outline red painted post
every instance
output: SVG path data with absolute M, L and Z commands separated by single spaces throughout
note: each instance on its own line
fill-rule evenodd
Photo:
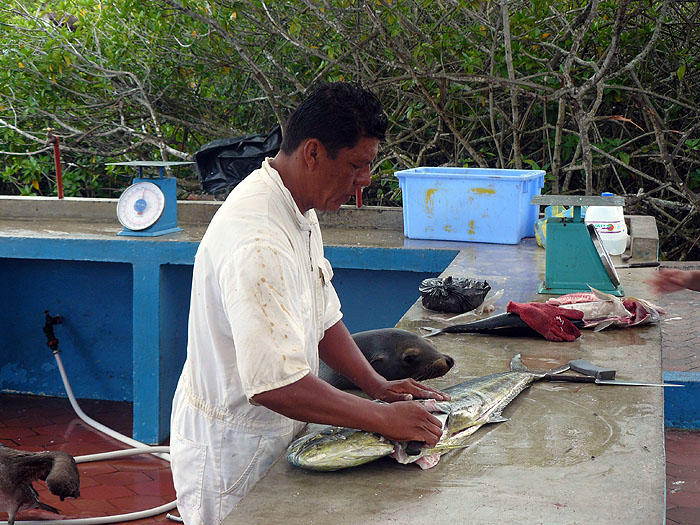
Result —
M 62 172 L 62 168 L 60 156 L 59 138 L 49 132 L 49 141 L 53 144 L 56 173 L 57 187 L 58 198 L 63 200 L 64 196 L 63 185 Z

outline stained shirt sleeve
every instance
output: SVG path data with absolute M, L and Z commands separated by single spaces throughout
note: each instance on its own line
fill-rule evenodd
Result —
M 304 333 L 304 319 L 303 296 L 297 268 L 291 255 L 281 246 L 274 245 L 270 242 L 258 242 L 239 246 L 231 255 L 228 269 L 221 274 L 221 285 L 225 302 L 225 307 L 232 331 L 236 355 L 236 363 L 241 380 L 242 388 L 248 399 L 259 393 L 282 387 L 297 381 L 309 373 L 311 369 L 305 354 L 308 335 Z

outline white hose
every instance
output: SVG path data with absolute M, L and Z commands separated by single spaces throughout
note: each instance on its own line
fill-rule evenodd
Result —
M 157 452 L 169 452 L 169 446 L 147 446 L 145 447 L 140 447 L 129 449 L 119 450 L 103 453 L 99 453 L 76 457 L 76 463 L 82 463 L 105 460 L 119 457 L 123 457 L 141 454 L 151 454 L 156 455 Z
M 169 461 L 170 455 L 162 452 L 169 452 L 169 446 L 156 446 L 152 447 L 117 432 L 105 426 L 86 415 L 79 406 L 71 388 L 61 359 L 58 350 L 53 351 L 71 405 L 76 413 L 85 423 L 109 436 L 133 447 L 132 449 L 119 450 L 110 452 L 75 457 L 76 463 L 90 462 L 138 454 L 149 453 Z M 59 520 L 21 521 L 21 525 L 88 525 L 118 523 L 146 518 L 158 515 L 176 508 L 176 500 L 152 509 L 119 515 L 87 518 L 79 518 Z M 168 514 L 166 518 L 176 521 L 182 521 L 179 517 Z M 0 521 L 0 525 L 7 525 L 8 521 Z
M 130 446 L 139 448 L 148 447 L 148 445 L 117 432 L 87 416 L 79 406 L 71 388 L 63 363 L 58 350 L 54 350 L 54 355 L 71 405 L 76 413 L 85 423 L 109 436 Z M 154 454 L 161 458 L 169 461 L 169 454 Z

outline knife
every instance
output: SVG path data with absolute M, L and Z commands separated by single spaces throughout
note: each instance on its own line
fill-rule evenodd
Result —
M 568 382 L 589 383 L 593 383 L 601 385 L 641 386 L 656 387 L 681 387 L 685 385 L 666 383 L 661 384 L 655 383 L 648 383 L 628 381 L 612 380 L 606 380 L 598 379 L 593 376 L 583 376 L 560 374 L 544 374 L 543 379 L 553 382 Z
M 660 262 L 656 261 L 651 261 L 647 262 L 636 262 L 615 266 L 616 269 L 635 268 L 652 267 L 656 267 L 660 266 Z

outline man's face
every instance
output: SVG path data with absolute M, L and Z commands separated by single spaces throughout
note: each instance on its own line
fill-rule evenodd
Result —
M 342 148 L 333 160 L 322 145 L 319 149 L 319 156 L 317 169 L 314 178 L 314 202 L 313 207 L 320 211 L 336 211 L 356 194 L 357 188 L 370 185 L 371 180 L 370 167 L 378 151 L 379 139 L 363 137 L 358 142 L 354 148 Z

